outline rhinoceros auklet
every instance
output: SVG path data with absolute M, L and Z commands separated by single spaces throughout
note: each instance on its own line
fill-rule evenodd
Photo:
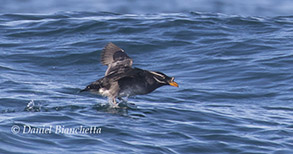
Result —
M 104 77 L 92 83 L 82 90 L 80 91 L 88 91 L 100 94 L 100 95 L 108 97 L 114 107 L 118 107 L 116 99 L 122 100 L 122 97 L 126 97 L 136 95 L 140 95 L 149 93 L 162 86 L 166 85 L 170 85 L 178 88 L 178 84 L 174 81 L 174 77 L 170 77 L 160 72 L 150 71 L 132 67 L 133 60 L 125 53 L 125 51 L 114 44 L 110 42 L 106 45 L 101 54 L 101 63 L 108 66 Z

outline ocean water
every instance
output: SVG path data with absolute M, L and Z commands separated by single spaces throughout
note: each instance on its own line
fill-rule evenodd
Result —
M 259 17 L 196 12 L 183 13 L 121 14 L 106 12 L 59 12 L 46 14 L 29 14 L 5 13 L 0 15 L 0 122 L 0 153 L 37 153 L 156 153 L 198 153 L 269 154 L 291 154 L 293 150 L 293 87 L 293 16 Z M 162 72 L 170 76 L 174 76 L 180 87 L 164 86 L 149 94 L 130 98 L 128 102 L 136 105 L 117 109 L 107 107 L 107 99 L 90 93 L 77 93 L 88 84 L 104 75 L 106 67 L 100 64 L 100 54 L 102 49 L 108 42 L 112 42 L 124 49 L 133 60 L 135 67 Z
M 4 4 L 0 6 L 0 13 L 53 13 L 61 11 L 93 11 L 116 12 L 126 14 L 164 13 L 199 11 L 200 12 L 212 12 L 230 14 L 238 15 L 255 16 L 284 16 L 293 14 L 293 0 L 244 0 L 246 1 L 238 0 L 162 0 L 158 1 L 150 0 L 145 1 L 127 0 L 61 0 L 48 0 L 44 1 L 36 0 L 0 0 Z

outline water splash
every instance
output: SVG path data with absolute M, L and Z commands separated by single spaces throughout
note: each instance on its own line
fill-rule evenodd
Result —
M 31 100 L 27 105 L 25 109 L 25 111 L 38 112 L 42 111 L 41 110 L 41 108 L 40 104 L 38 104 L 36 105 L 34 101 L 35 100 Z

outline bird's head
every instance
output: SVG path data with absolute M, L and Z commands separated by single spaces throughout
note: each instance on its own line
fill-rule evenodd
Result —
M 174 77 L 170 77 L 160 72 L 148 71 L 153 75 L 153 79 L 154 78 L 156 82 L 166 85 L 170 85 L 175 87 L 179 87 L 179 86 L 174 80 L 175 78 Z

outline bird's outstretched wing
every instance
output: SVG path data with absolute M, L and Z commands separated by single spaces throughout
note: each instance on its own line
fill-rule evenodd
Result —
M 131 67 L 133 62 L 131 58 L 125 53 L 123 49 L 120 48 L 111 42 L 106 45 L 101 54 L 101 62 L 103 65 L 107 65 L 108 67 L 106 72 L 105 75 L 106 76 L 121 69 L 123 69 L 126 67 Z

